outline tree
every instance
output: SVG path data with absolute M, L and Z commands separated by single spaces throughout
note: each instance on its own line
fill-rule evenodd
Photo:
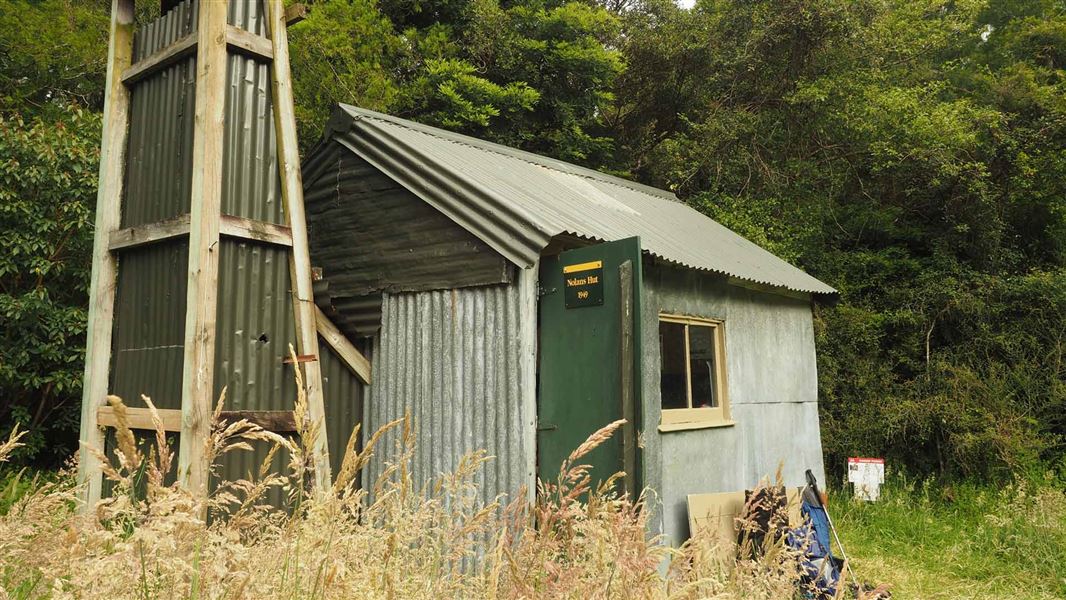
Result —
M 837 287 L 842 293 L 838 307 L 819 307 L 817 324 L 823 437 L 831 470 L 840 470 L 847 455 L 876 452 L 918 473 L 970 476 L 999 476 L 1061 458 L 1063 392 L 1060 332 L 1066 323 L 1062 292 L 1064 205 L 1061 174 L 1066 143 L 1063 114 L 1063 15 L 1050 3 L 1009 3 L 897 1 L 891 3 L 705 0 L 688 12 L 653 0 L 628 8 L 625 52 L 629 70 L 620 81 L 612 122 L 620 145 L 621 169 L 678 191 L 688 202 Z M 654 85 L 657 78 L 678 89 L 678 101 Z
M 103 0 L 43 0 L 36 2 L 21 0 L 0 0 L 0 112 L 36 113 L 63 112 L 67 103 L 74 102 L 93 110 L 101 110 L 103 101 L 103 87 L 106 65 L 110 2 Z
M 620 53 L 612 47 L 619 32 L 618 20 L 602 8 L 588 3 L 529 0 L 502 3 L 497 0 L 445 0 L 414 3 L 386 3 L 385 9 L 409 43 L 407 70 L 410 74 L 397 109 L 403 116 L 503 143 L 594 166 L 604 163 L 612 145 L 601 123 L 602 112 L 610 104 L 613 81 L 623 69 Z
M 318 140 L 334 106 L 339 102 L 354 104 L 373 110 L 389 111 L 398 99 L 397 67 L 402 55 L 402 40 L 393 30 L 391 22 L 378 10 L 375 0 L 329 0 L 316 4 L 307 19 L 289 30 L 296 111 L 301 144 L 305 149 Z

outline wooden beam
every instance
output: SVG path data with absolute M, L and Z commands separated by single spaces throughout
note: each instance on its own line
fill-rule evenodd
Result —
M 309 14 L 309 8 L 307 5 L 300 3 L 289 5 L 285 10 L 285 19 L 287 27 L 290 27 L 306 19 Z
M 330 320 L 326 314 L 316 305 L 315 310 L 316 324 L 319 334 L 337 354 L 351 371 L 365 384 L 369 385 L 371 381 L 371 364 L 367 359 Z
M 209 468 L 205 446 L 212 420 L 216 325 L 221 212 L 224 116 L 227 64 L 226 32 L 227 1 L 201 2 L 199 10 L 195 110 L 194 115 L 188 280 L 182 382 L 182 422 L 178 469 L 178 480 L 195 495 L 205 498 L 208 491 Z
M 156 427 L 153 421 L 150 409 L 126 407 L 128 427 L 133 430 L 146 430 L 155 431 Z M 177 409 L 156 409 L 162 422 L 164 431 L 171 432 L 181 432 L 181 411 Z M 100 406 L 97 412 L 97 422 L 100 427 L 117 427 L 118 423 L 113 406 Z
M 229 48 L 237 52 L 251 56 L 251 57 L 267 61 L 273 60 L 273 50 L 272 45 L 269 39 L 250 32 L 244 29 L 230 25 L 226 25 L 226 41 Z
M 196 51 L 197 39 L 197 33 L 192 33 L 181 38 L 125 69 L 122 73 L 122 82 L 129 87 L 191 55 Z
M 526 491 L 526 501 L 532 505 L 536 502 L 537 486 L 537 458 L 536 454 L 537 424 L 537 379 L 538 335 L 536 319 L 520 318 L 518 332 L 518 403 L 522 435 L 519 439 L 526 449 L 524 486 Z M 538 306 L 540 287 L 539 277 L 540 263 L 539 259 L 526 269 L 517 269 L 516 278 L 519 300 L 518 315 L 536 315 Z
M 109 250 L 113 251 L 150 244 L 190 234 L 190 215 L 186 214 L 175 218 L 155 223 L 136 226 L 114 231 L 109 236 Z M 285 226 L 228 215 L 222 215 L 219 230 L 220 235 L 290 247 L 292 246 L 291 230 Z
M 634 320 L 640 317 L 634 312 L 634 266 L 632 260 L 626 260 L 618 267 L 620 308 L 621 362 L 619 366 L 621 379 L 621 415 L 626 421 L 622 429 L 622 450 L 625 490 L 631 499 L 637 500 L 640 492 L 637 488 L 637 439 L 635 399 L 635 359 Z
M 109 250 L 114 251 L 126 248 L 135 247 L 162 241 L 176 237 L 188 235 L 190 219 L 189 215 L 185 214 L 175 218 L 155 223 L 135 226 L 110 232 L 108 246 Z
M 294 411 L 282 411 L 270 410 L 260 411 L 242 410 L 240 411 L 222 411 L 220 415 L 221 419 L 229 423 L 233 423 L 242 419 L 258 426 L 265 430 L 280 434 L 287 433 L 293 433 L 297 431 Z
M 80 430 L 80 455 L 78 481 L 83 487 L 84 511 L 92 511 L 101 497 L 102 473 L 100 462 L 90 449 L 104 450 L 104 438 L 97 422 L 97 408 L 107 401 L 117 270 L 117 262 L 108 247 L 110 233 L 119 228 L 123 193 L 129 114 L 129 89 L 123 84 L 121 75 L 132 63 L 134 20 L 134 0 L 112 0 L 106 77 L 98 191 L 93 248 L 84 378 Z
M 297 432 L 294 411 L 253 411 L 241 410 L 239 411 L 222 411 L 219 418 L 231 424 L 242 419 L 274 433 L 293 433 Z M 132 430 L 142 430 L 155 431 L 156 427 L 149 408 L 126 407 L 128 427 Z M 181 432 L 182 411 L 177 409 L 156 409 L 165 432 Z M 118 423 L 114 408 L 110 406 L 99 406 L 97 413 L 97 423 L 99 427 L 117 427 Z
M 315 317 L 306 218 L 304 205 L 287 35 L 286 15 L 283 0 L 265 0 L 267 23 L 273 48 L 274 59 L 271 65 L 273 107 L 282 193 L 288 225 L 292 230 L 293 246 L 290 255 L 290 267 L 296 328 L 297 353 L 319 356 L 317 328 Z M 296 365 L 303 370 L 308 402 L 308 417 L 319 426 L 319 434 L 314 441 L 313 451 L 316 475 L 316 485 L 319 490 L 329 490 L 332 486 L 324 406 L 320 360 Z
M 220 233 L 221 235 L 291 247 L 293 242 L 291 228 L 262 221 L 257 221 L 224 214 L 221 218 Z

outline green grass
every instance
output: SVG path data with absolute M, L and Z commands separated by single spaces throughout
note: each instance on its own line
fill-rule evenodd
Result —
M 12 505 L 27 492 L 38 487 L 46 481 L 54 481 L 58 474 L 53 471 L 38 471 L 28 467 L 19 468 L 7 466 L 0 466 L 0 515 L 6 514 Z
M 892 584 L 893 598 L 1039 599 L 1066 598 L 1066 493 L 1060 483 L 1044 482 L 1038 485 L 1011 485 L 1000 488 L 968 484 L 942 485 L 934 481 L 919 483 L 896 481 L 887 486 L 879 503 L 864 503 L 851 500 L 846 492 L 838 491 L 829 507 L 856 573 L 862 581 Z
M 1050 479 L 1038 483 L 995 487 L 985 484 L 943 484 L 934 480 L 919 482 L 897 479 L 884 488 L 880 503 L 867 503 L 851 500 L 849 491 L 837 490 L 831 494 L 830 510 L 857 575 L 863 582 L 891 584 L 894 599 L 1043 599 L 1066 598 L 1066 488 L 1061 481 Z M 52 472 L 37 473 L 10 468 L 0 472 L 0 516 L 22 494 L 57 475 Z

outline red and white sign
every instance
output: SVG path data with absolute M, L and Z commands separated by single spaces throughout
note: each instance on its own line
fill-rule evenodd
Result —
M 855 497 L 868 501 L 878 501 L 880 485 L 884 483 L 885 461 L 881 458 L 857 457 L 848 457 L 848 481 L 853 484 Z

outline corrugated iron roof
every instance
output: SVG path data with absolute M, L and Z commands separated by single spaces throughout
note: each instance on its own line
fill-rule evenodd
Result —
M 644 250 L 653 256 L 691 268 L 715 272 L 764 285 L 817 294 L 836 294 L 836 290 L 737 234 L 678 200 L 672 193 L 561 161 L 344 104 L 336 108 L 326 136 L 350 149 L 521 267 L 533 264 L 553 236 L 564 234 L 608 242 L 639 235 Z M 315 170 L 315 156 L 308 158 L 308 170 Z

